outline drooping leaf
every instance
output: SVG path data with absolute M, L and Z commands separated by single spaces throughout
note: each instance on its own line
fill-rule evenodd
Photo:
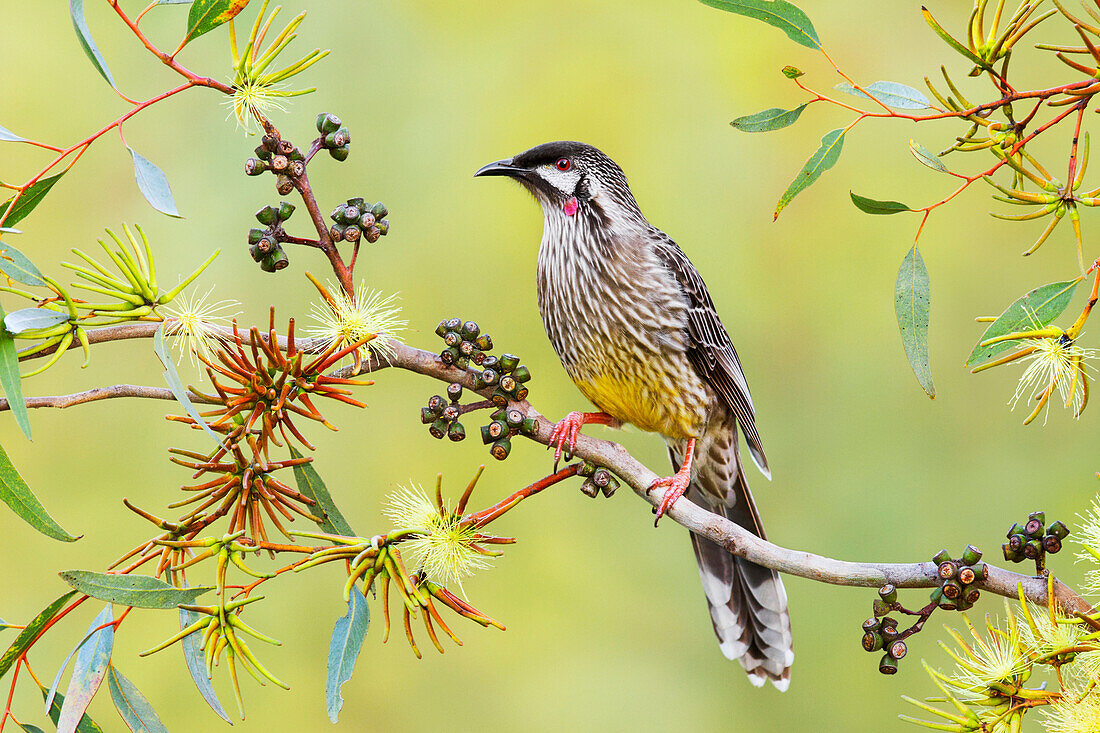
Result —
M 773 219 L 777 219 L 779 214 L 790 202 L 795 196 L 818 179 L 823 172 L 833 167 L 838 159 L 843 148 L 844 127 L 828 132 L 822 137 L 820 147 L 806 162 L 781 197 L 776 208 Z
M 103 57 L 95 43 L 86 22 L 83 6 L 83 0 L 69 0 L 71 19 L 81 45 L 86 55 L 104 79 L 113 87 L 117 87 L 112 75 Z
M 33 643 L 45 625 L 50 622 L 75 593 L 75 591 L 69 591 L 57 598 L 37 615 L 19 634 L 0 659 L 0 679 L 4 676 L 15 662 Z
M 119 672 L 115 666 L 111 665 L 108 670 L 107 678 L 112 699 L 126 726 L 134 733 L 169 733 L 149 702 L 129 679 Z
M 31 430 L 29 420 L 29 412 L 22 393 L 18 356 L 13 335 L 0 327 L 0 386 L 3 390 L 11 411 L 17 423 L 27 438 L 31 440 Z M 0 306 L 0 322 L 6 315 L 1 305 Z M 13 510 L 19 511 L 13 504 Z M 0 452 L 4 451 L 0 446 Z
M 11 227 L 26 217 L 41 201 L 49 191 L 64 174 L 64 172 L 39 180 L 25 190 L 12 207 L 13 197 L 0 206 L 0 218 L 4 217 L 5 213 L 9 213 L 2 223 L 6 226 Z
M 927 8 L 922 6 L 922 13 L 926 21 L 933 30 L 953 49 L 980 67 L 985 68 L 985 63 L 975 54 L 955 39 L 936 21 Z
M 4 127 L 0 126 L 0 141 L 24 142 L 27 140 L 19 136 Z
M 867 98 L 873 97 L 889 107 L 900 109 L 920 110 L 931 108 L 931 103 L 920 91 L 903 84 L 887 81 L 877 81 L 865 87 L 869 95 L 846 82 L 838 84 L 835 88 L 851 95 Z
M 809 19 L 801 9 L 784 0 L 700 0 L 706 5 L 730 12 L 760 20 L 781 30 L 792 40 L 804 46 L 814 49 L 820 49 L 821 45 L 817 33 Z
M 315 514 L 320 511 L 324 520 L 320 525 L 323 532 L 345 536 L 356 536 L 354 532 L 333 501 L 324 483 L 311 462 L 293 466 L 296 482 L 299 492 L 317 502 L 312 510 Z M 304 456 L 293 446 L 289 446 L 292 458 L 297 459 Z
M 61 708 L 57 723 L 58 733 L 74 733 L 88 706 L 102 683 L 113 649 L 115 627 L 111 625 L 103 626 L 113 621 L 112 604 L 108 604 L 96 617 L 89 628 L 86 640 L 82 642 L 77 653 L 72 675 Z M 52 700 L 47 700 L 47 712 L 51 706 Z
M 966 361 L 965 366 L 972 367 L 979 365 L 1011 349 L 1019 347 L 1019 341 L 1005 341 L 987 346 L 979 346 L 986 340 L 1016 332 L 1032 330 L 1046 326 L 1065 311 L 1069 304 L 1081 279 L 1051 283 L 1032 290 L 1012 303 L 998 318 L 991 323 L 979 339 Z
M 185 388 L 177 372 L 175 363 L 167 353 L 164 337 L 164 324 L 162 323 L 155 332 L 153 340 L 154 351 L 164 367 L 164 378 L 171 392 L 187 413 L 215 442 L 221 445 L 223 439 L 216 434 L 199 414 L 191 401 Z
M 895 290 L 895 309 L 903 346 L 907 357 L 920 385 L 931 398 L 935 398 L 935 390 L 929 365 L 928 346 L 928 334 L 930 311 L 930 284 L 927 270 L 918 248 L 915 244 L 907 254 L 898 272 Z
M 235 17 L 248 4 L 249 0 L 194 0 L 190 9 L 188 19 L 187 32 L 183 43 L 186 44 L 203 34 L 210 31 Z
M 924 165 L 938 172 L 948 172 L 948 170 L 939 157 L 912 139 L 909 140 L 909 150 L 918 161 Z
M 46 282 L 42 278 L 41 273 L 38 269 L 22 252 L 7 244 L 2 244 L 0 248 L 0 269 L 7 277 L 24 284 L 35 286 L 45 286 Z M 12 231 L 18 233 L 18 230 L 9 230 L 5 227 L 2 231 Z
M 76 733 L 104 733 L 103 729 L 86 713 L 79 722 L 76 728 Z M 59 718 L 61 709 L 65 701 L 65 696 L 58 692 L 48 712 L 49 718 L 57 725 Z M 45 698 L 47 690 L 43 687 L 39 688 Z
M 796 67 L 789 65 L 782 67 L 781 71 L 784 76 L 790 79 L 795 79 L 804 75 L 804 72 Z
M 182 218 L 177 209 L 169 184 L 165 175 L 157 166 L 132 149 L 127 147 L 132 156 L 137 184 L 143 195 L 152 207 L 158 211 L 172 217 Z
M 79 539 L 64 530 L 49 514 L 17 471 L 4 449 L 0 445 L 0 499 L 10 507 L 15 513 L 39 532 L 54 539 L 69 542 Z
M 63 312 L 42 308 L 25 308 L 6 314 L 3 318 L 3 327 L 12 334 L 19 334 L 33 330 L 49 328 L 69 320 L 69 315 Z
M 326 706 L 329 718 L 333 724 L 338 723 L 338 716 L 343 704 L 341 688 L 343 684 L 350 680 L 354 670 L 354 666 L 369 626 L 369 608 L 365 599 L 357 589 L 352 589 L 347 614 L 337 620 L 330 642 L 327 670 L 326 689 Z
M 32 724 L 20 722 L 20 727 L 23 729 L 24 733 L 45 733 L 42 728 Z
M 172 609 L 181 604 L 192 604 L 198 596 L 214 589 L 208 585 L 186 588 L 177 588 L 151 576 L 111 574 L 84 570 L 68 570 L 58 574 L 64 581 L 77 590 L 92 597 L 112 603 L 150 609 Z
M 207 675 L 203 654 L 200 648 L 200 635 L 196 633 L 184 637 L 181 641 L 186 664 L 193 681 L 202 697 L 216 714 L 232 726 L 232 721 L 219 700 Z M 180 608 L 180 627 L 182 631 L 200 618 L 198 613 Z
M 895 201 L 881 201 L 857 195 L 850 191 L 850 197 L 857 208 L 867 213 L 877 215 L 887 215 L 912 210 L 908 205 Z
M 791 125 L 798 119 L 802 112 L 808 105 L 803 104 L 791 110 L 785 110 L 778 108 L 773 108 L 754 114 L 737 118 L 730 123 L 734 128 L 746 132 L 765 132 L 780 129 Z

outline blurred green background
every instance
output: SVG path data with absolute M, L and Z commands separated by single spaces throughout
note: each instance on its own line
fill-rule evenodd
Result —
M 554 3 L 314 2 L 295 48 L 332 47 L 331 56 L 300 79 L 319 88 L 275 119 L 286 135 L 302 144 L 312 137 L 315 112 L 336 111 L 353 131 L 352 157 L 342 165 L 320 156 L 311 173 L 323 210 L 355 194 L 387 203 L 392 234 L 363 253 L 359 274 L 370 287 L 401 293 L 413 345 L 436 349 L 435 322 L 455 314 L 479 320 L 502 349 L 518 352 L 534 371 L 532 401 L 551 418 L 586 405 L 562 371 L 539 326 L 533 278 L 542 217 L 528 196 L 512 183 L 470 178 L 480 165 L 552 139 L 595 143 L 625 167 L 646 216 L 681 243 L 705 277 L 746 367 L 775 479 L 749 476 L 773 541 L 846 560 L 914 561 L 973 542 L 995 557 L 1006 527 L 1038 507 L 1069 522 L 1095 494 L 1095 406 L 1077 424 L 1055 407 L 1045 428 L 1007 410 L 1018 367 L 972 376 L 961 366 L 981 330 L 972 317 L 998 312 L 1031 287 L 1072 276 L 1076 267 L 1068 226 L 1027 261 L 1019 257 L 1042 227 L 992 221 L 985 191 L 971 191 L 931 218 L 921 242 L 933 287 L 931 352 L 939 397 L 930 402 L 914 382 L 899 342 L 891 299 L 897 267 L 911 243 L 916 218 L 863 216 L 848 201 L 848 191 L 920 205 L 946 195 L 953 183 L 914 163 L 905 146 L 910 135 L 940 150 L 963 128 L 871 120 L 853 130 L 839 164 L 771 223 L 775 201 L 824 133 L 851 118 L 816 105 L 793 128 L 756 137 L 731 130 L 730 118 L 803 99 L 778 68 L 793 63 L 821 90 L 839 81 L 821 57 L 769 27 L 692 2 L 562 1 Z M 940 618 L 916 641 L 896 678 L 881 677 L 858 641 L 874 592 L 787 580 L 797 654 L 790 691 L 757 690 L 717 651 L 685 531 L 670 522 L 654 531 L 648 507 L 627 492 L 593 502 L 566 483 L 513 512 L 498 528 L 521 539 L 493 569 L 465 584 L 473 603 L 509 626 L 506 633 L 455 622 L 465 646 L 416 660 L 400 637 L 383 647 L 379 624 L 371 628 L 337 730 L 751 729 L 770 732 L 861 727 L 903 731 L 901 694 L 932 694 L 918 660 L 946 663 L 935 643 Z M 154 240 L 163 274 L 187 272 L 217 246 L 224 252 L 196 287 L 243 300 L 246 321 L 265 319 L 269 303 L 304 322 L 313 293 L 301 272 L 327 270 L 317 253 L 290 250 L 291 267 L 272 277 L 248 259 L 244 237 L 256 209 L 277 199 L 268 179 L 246 179 L 241 165 L 257 141 L 236 131 L 217 93 L 198 89 L 146 111 L 125 125 L 126 141 L 168 173 L 183 220 L 153 213 L 134 185 L 129 157 L 114 134 L 94 146 L 10 241 L 55 276 L 70 247 L 91 247 L 104 226 L 139 221 Z M 8 416 L 0 420 L 0 440 L 63 527 L 86 536 L 74 545 L 52 542 L 0 510 L 0 617 L 26 620 L 63 589 L 56 570 L 102 567 L 150 530 L 120 505 L 123 495 L 155 511 L 174 499 L 187 474 L 165 460 L 168 446 L 201 447 L 204 438 L 163 420 L 168 404 L 115 401 L 32 415 L 36 441 L 27 444 Z M 384 371 L 364 394 L 369 409 L 326 408 L 340 433 L 320 435 L 316 464 L 352 523 L 363 534 L 383 530 L 379 500 L 401 482 L 431 483 L 438 470 L 457 493 L 480 462 L 490 462 L 474 503 L 484 505 L 546 473 L 551 461 L 540 447 L 519 443 L 506 463 L 493 462 L 478 441 L 435 443 L 418 420 L 418 408 L 442 387 L 408 373 Z M 63 3 L 0 4 L 0 123 L 18 133 L 67 145 L 126 109 L 82 55 Z M 342 610 L 340 571 L 329 568 L 273 584 L 250 620 L 285 643 L 261 656 L 294 689 L 289 694 L 241 680 L 249 716 L 241 730 L 329 731 L 322 699 L 328 636 Z M 918 2 L 803 1 L 832 56 L 864 83 L 885 78 L 917 86 L 944 61 L 975 91 L 978 85 L 923 24 Z M 220 727 L 190 683 L 177 648 L 143 660 L 134 655 L 173 632 L 174 615 L 137 611 L 119 638 L 115 658 L 175 731 Z M 99 346 L 85 371 L 75 355 L 26 385 L 28 395 L 54 394 L 119 382 L 160 384 L 160 371 L 147 341 Z M 105 3 L 88 3 L 88 22 L 122 89 L 145 99 L 178 83 L 124 29 Z M 230 63 L 224 29 L 197 40 L 179 58 L 199 73 L 227 79 Z M 48 679 L 90 619 L 92 609 L 53 632 L 32 657 L 37 672 Z M 21 182 L 49 159 L 29 146 L 0 146 L 0 178 Z M 151 12 L 143 27 L 167 49 L 182 35 L 186 8 L 168 6 Z M 620 440 L 656 471 L 666 467 L 665 448 L 653 435 L 589 431 Z M 1066 75 L 1042 58 L 1019 81 L 1050 86 Z M 953 28 L 965 22 L 967 8 L 944 0 L 930 5 Z M 15 710 L 41 724 L 38 694 L 22 688 Z M 90 709 L 109 730 L 123 727 L 103 694 Z M 1079 576 L 1067 552 L 1053 563 L 1071 581 Z M 1064 136 L 1044 149 L 1060 161 L 1068 144 Z M 989 161 L 958 158 L 951 164 L 971 172 Z M 1052 24 L 1041 40 L 1071 40 Z M 986 598 L 979 609 L 1002 611 L 999 599 Z M 922 591 L 902 597 L 921 606 Z

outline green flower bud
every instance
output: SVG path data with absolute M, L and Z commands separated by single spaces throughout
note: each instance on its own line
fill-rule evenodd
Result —
M 443 338 L 449 329 L 446 326 L 446 321 L 442 321 L 436 326 L 435 331 L 436 335 Z
M 499 377 L 497 372 L 491 368 L 485 368 L 481 373 L 481 378 L 485 385 L 490 386 L 497 384 Z
M 380 231 L 377 226 L 374 226 L 365 231 L 364 236 L 367 242 L 372 244 L 376 242 L 381 235 Z
M 1060 540 L 1064 540 L 1070 533 L 1070 532 L 1064 523 L 1060 521 L 1056 521 L 1049 526 L 1046 531 L 1048 534 L 1056 537 Z
M 489 435 L 495 440 L 510 435 L 510 429 L 504 421 L 494 420 L 489 425 Z
M 972 545 L 967 545 L 962 556 L 962 564 L 967 565 L 973 565 L 981 560 L 982 554 L 979 549 Z
M 511 443 L 508 437 L 504 437 L 494 443 L 490 451 L 491 455 L 498 460 L 505 460 L 509 455 L 511 448 Z
M 460 342 L 458 347 L 461 353 L 465 356 L 469 357 L 473 355 L 476 351 L 476 347 L 473 343 L 469 341 L 464 340 Z
M 609 481 L 607 486 L 601 488 L 605 498 L 609 498 L 616 492 L 619 487 L 619 482 L 612 476 Z
M 283 174 L 279 174 L 276 179 L 276 191 L 281 195 L 286 195 L 290 193 L 294 190 L 294 185 L 293 181 L 290 177 Z
M 452 331 L 457 332 L 461 330 L 462 319 L 457 317 L 453 317 L 446 320 L 446 331 Z
M 280 247 L 278 242 L 271 234 L 264 234 L 257 243 L 257 246 L 260 252 L 266 255 L 275 251 Z
M 512 375 L 517 382 L 524 383 L 530 381 L 531 377 L 529 369 L 526 366 L 520 365 L 513 370 Z
M 1036 539 L 1030 539 L 1023 547 L 1023 553 L 1026 558 L 1033 560 L 1039 557 L 1043 552 L 1043 548 L 1041 542 Z
M 884 641 L 889 643 L 895 640 L 898 634 L 896 623 L 893 619 L 884 619 L 882 626 L 880 628 L 880 633 Z
M 474 341 L 480 333 L 480 329 L 477 323 L 472 321 L 466 321 L 461 328 L 461 334 L 463 338 L 468 341 Z
M 421 407 L 421 418 L 422 424 L 430 424 L 437 418 L 437 414 L 432 411 L 429 407 Z
M 1010 543 L 1006 542 L 1002 546 L 1003 555 L 1005 560 L 1011 562 L 1019 562 L 1020 560 L 1018 551 L 1012 547 Z
M 261 144 L 263 148 L 273 153 L 278 150 L 279 139 L 273 135 L 265 134 L 261 139 Z
M 514 377 L 509 374 L 506 374 L 500 378 L 500 388 L 507 393 L 514 393 L 518 385 Z
M 537 421 L 533 418 L 526 418 L 523 423 L 520 429 L 521 433 L 527 436 L 534 436 L 537 432 Z
M 513 354 L 507 353 L 499 355 L 500 364 L 499 371 L 502 373 L 511 373 L 519 364 L 519 357 Z
M 1017 534 L 1010 537 L 1009 538 L 1008 544 L 1012 551 L 1017 553 L 1022 551 L 1026 542 L 1025 535 Z
M 898 667 L 897 660 L 892 657 L 888 654 L 885 654 L 881 659 L 879 665 L 879 672 L 885 675 L 892 675 L 897 673 Z
M 370 211 L 376 220 L 383 220 L 388 214 L 388 210 L 382 202 L 377 202 L 371 207 Z
M 593 473 L 592 478 L 593 482 L 601 489 L 606 488 L 610 483 L 612 479 L 611 473 L 606 468 L 599 468 Z
M 329 234 L 333 242 L 339 242 L 343 240 L 344 236 L 345 226 L 341 224 L 334 224 L 330 227 Z
M 264 253 L 260 251 L 258 244 L 249 244 L 249 251 L 250 255 L 255 262 L 259 262 L 265 257 Z
M 496 356 L 490 355 L 486 355 L 481 365 L 486 368 L 491 368 L 495 369 L 499 365 L 499 361 Z M 489 338 L 485 335 L 484 335 L 478 339 L 480 340 L 482 338 Z M 491 349 L 491 342 L 490 347 Z
M 433 422 L 429 428 L 429 432 L 434 438 L 441 439 L 446 435 L 448 427 L 448 422 L 441 418 Z
M 284 269 L 290 264 L 287 256 L 280 246 L 277 245 L 275 251 L 271 253 L 267 258 L 271 260 L 274 271 Z
M 493 346 L 492 340 L 489 334 L 480 334 L 477 338 L 475 343 L 480 350 L 484 351 L 488 351 L 492 350 Z
M 945 597 L 951 600 L 955 600 L 959 598 L 963 595 L 961 586 L 959 582 L 955 580 L 946 580 L 942 586 L 943 593 Z
M 390 226 L 388 219 L 383 219 L 377 222 L 374 228 L 380 236 L 384 236 L 388 234 Z
M 977 588 L 972 588 L 967 591 L 964 597 L 965 602 L 968 606 L 972 606 L 979 600 L 980 596 L 980 592 Z
M 292 142 L 287 140 L 279 140 L 277 144 L 276 153 L 292 158 L 296 148 Z
M 876 599 L 873 603 L 873 615 L 877 617 L 882 617 L 889 613 L 891 609 L 890 604 L 889 604 L 881 599 Z
M 984 580 L 988 578 L 988 565 L 984 562 L 980 562 L 971 567 L 974 572 L 976 580 Z
M 318 132 L 325 134 L 334 132 L 343 126 L 340 118 L 333 114 L 329 113 L 322 113 L 317 116 L 316 125 Z
M 481 435 L 484 444 L 488 444 L 493 443 L 495 439 L 491 436 L 489 430 L 490 426 L 486 425 L 480 427 Z
M 1043 533 L 1044 522 L 1042 518 L 1044 515 L 1040 512 L 1031 514 L 1029 520 L 1024 526 L 1025 534 L 1035 539 Z
M 253 228 L 249 230 L 248 237 L 248 244 L 254 244 L 258 243 L 265 233 L 265 231 L 257 228 Z
M 499 407 L 506 407 L 510 400 L 509 396 L 504 392 L 498 388 L 490 395 L 490 400 Z
M 464 440 L 466 436 L 465 430 L 462 424 L 458 421 L 454 421 L 449 425 L 447 435 L 450 440 L 454 442 L 458 442 Z
M 898 595 L 896 587 L 891 584 L 886 584 L 879 589 L 879 595 L 882 600 L 889 604 L 896 603 Z
M 347 146 L 351 143 L 350 132 L 345 128 L 340 128 L 332 132 L 325 134 L 323 140 L 323 146 L 327 148 L 336 149 L 342 148 Z
M 256 212 L 255 217 L 260 223 L 266 226 L 270 226 L 274 224 L 278 221 L 278 215 L 279 211 L 276 207 L 270 206 L 266 206 Z
M 271 160 L 273 153 L 262 145 L 255 148 L 254 153 L 259 160 L 266 162 Z
M 258 159 L 250 158 L 245 161 L 245 173 L 249 176 L 257 176 L 262 174 L 270 168 L 266 163 Z
M 883 639 L 879 634 L 872 632 L 866 632 L 863 636 L 861 644 L 864 650 L 868 652 L 874 652 L 883 648 Z
M 1019 523 L 1015 523 L 1010 529 L 1006 535 L 1007 538 L 1010 538 L 1014 535 L 1020 535 L 1025 534 L 1025 530 L 1024 526 Z
M 514 393 L 515 400 L 520 401 L 525 400 L 529 393 L 529 390 L 525 387 L 520 386 Z
M 932 561 L 938 565 L 939 565 L 951 559 L 949 553 L 946 549 L 942 549 L 933 556 Z
M 349 157 L 350 151 L 350 147 L 346 145 L 338 148 L 330 148 L 329 153 L 331 157 L 339 162 L 343 162 Z
M 280 202 L 278 209 L 278 219 L 281 221 L 285 221 L 289 219 L 294 212 L 296 207 L 292 204 L 288 202 Z
M 353 197 L 348 199 L 346 203 L 350 206 L 354 206 L 361 212 L 367 211 L 369 207 L 366 206 L 364 197 Z
M 273 156 L 270 163 L 271 169 L 277 172 L 282 172 L 286 171 L 290 163 L 289 159 L 286 156 L 277 154 Z

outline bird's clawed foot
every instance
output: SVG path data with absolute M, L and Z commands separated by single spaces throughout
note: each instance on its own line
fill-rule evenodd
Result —
M 656 479 L 647 490 L 646 494 L 658 487 L 668 487 L 659 504 L 655 509 L 656 516 L 654 526 L 656 527 L 660 519 L 686 491 L 690 484 L 691 476 L 691 468 L 696 440 L 692 439 L 688 441 L 683 463 L 677 473 L 672 476 Z
M 582 426 L 589 423 L 595 423 L 613 426 L 619 424 L 611 416 L 604 412 L 588 413 L 574 411 L 569 413 L 555 425 L 550 435 L 547 448 L 554 447 L 555 471 L 564 451 L 571 457 Z

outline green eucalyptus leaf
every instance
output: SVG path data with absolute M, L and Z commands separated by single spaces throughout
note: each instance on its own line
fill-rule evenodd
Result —
M 6 314 L 3 318 L 3 326 L 9 333 L 20 334 L 34 330 L 49 328 L 69 320 L 68 313 L 42 308 L 25 308 Z
M 187 31 L 183 44 L 185 44 L 223 24 L 236 16 L 248 4 L 249 0 L 194 0 L 189 11 Z
M 168 733 L 167 729 L 149 702 L 129 679 L 111 665 L 107 676 L 109 688 L 115 706 L 127 727 L 134 733 Z
M 25 142 L 26 139 L 17 135 L 4 127 L 0 126 L 0 141 L 21 142 Z
M 1019 341 L 1004 341 L 981 347 L 982 342 L 996 337 L 1018 332 L 1032 330 L 1046 326 L 1065 311 L 1072 299 L 1081 278 L 1075 280 L 1055 282 L 1033 289 L 1015 301 L 999 316 L 988 327 L 980 338 L 967 359 L 965 366 L 970 367 L 977 366 L 1013 348 L 1019 347 Z
M 341 692 L 342 685 L 350 680 L 354 670 L 354 666 L 369 626 L 369 608 L 365 599 L 357 588 L 353 588 L 350 594 L 347 614 L 337 620 L 330 642 L 326 681 L 326 706 L 330 721 L 335 724 L 344 701 Z
M 54 539 L 70 542 L 80 539 L 65 531 L 49 514 L 17 471 L 4 449 L 0 445 L 0 499 L 5 503 L 19 516 L 39 532 Z
M 200 634 L 192 633 L 182 639 L 181 644 L 189 672 L 196 687 L 205 701 L 217 715 L 232 726 L 232 721 L 217 697 L 207 673 L 203 653 L 200 647 Z M 199 619 L 200 615 L 196 612 L 180 609 L 180 630 L 185 629 Z
M 24 733 L 45 733 L 42 728 L 32 724 L 20 722 L 20 727 L 23 729 Z
M 71 19 L 81 45 L 89 59 L 103 78 L 113 87 L 117 89 L 114 79 L 101 53 L 93 40 L 84 16 L 83 0 L 69 0 Z
M 860 196 L 850 191 L 850 196 L 855 206 L 861 210 L 869 214 L 880 215 L 888 215 L 912 210 L 908 205 L 895 201 L 882 201 Z
M 164 324 L 162 323 L 155 332 L 153 340 L 154 351 L 164 367 L 164 378 L 175 398 L 182 405 L 189 416 L 217 443 L 221 446 L 222 438 L 216 434 L 199 414 L 191 401 L 185 388 L 177 372 L 175 363 L 168 354 L 164 340 Z
M 980 67 L 984 68 L 988 68 L 981 58 L 975 54 L 968 48 L 955 39 L 936 21 L 927 8 L 922 6 L 922 13 L 925 19 L 928 24 L 938 36 L 954 50 Z
M 816 181 L 823 172 L 834 166 L 842 151 L 845 128 L 840 128 L 829 132 L 822 137 L 820 147 L 807 161 L 783 194 L 778 203 L 774 213 L 773 220 L 778 218 L 779 214 L 791 201 L 796 195 Z
M 796 6 L 784 0 L 701 0 L 704 4 L 725 11 L 760 20 L 781 30 L 792 40 L 801 45 L 814 49 L 820 49 L 821 45 L 817 33 L 808 17 Z
M 19 634 L 10 646 L 0 658 L 0 679 L 5 675 L 20 656 L 31 646 L 47 623 L 49 623 L 65 605 L 77 592 L 69 591 L 57 598 L 38 614 Z
M 76 726 L 76 733 L 104 733 L 102 728 L 91 719 L 86 713 Z M 65 701 L 65 695 L 58 693 L 53 701 L 48 713 L 50 718 L 57 725 L 59 718 L 61 709 Z M 46 688 L 40 686 L 40 690 L 45 698 L 47 692 Z
M 737 118 L 730 123 L 733 127 L 744 132 L 765 132 L 780 129 L 792 125 L 800 116 L 802 111 L 808 106 L 808 102 L 790 110 L 786 110 L 778 108 L 773 108 L 754 114 Z
M 46 286 L 39 269 L 19 250 L 4 243 L 0 248 L 0 270 L 8 277 L 23 284 L 35 286 Z M 19 234 L 18 230 L 3 229 L 2 231 L 11 231 Z
M 31 430 L 29 420 L 29 412 L 22 394 L 18 355 L 13 336 L 5 330 L 0 327 L 0 386 L 3 390 L 14 418 L 27 438 L 31 440 Z M 1 305 L 0 307 L 0 323 L 6 315 Z M 0 475 L 7 474 L 0 463 Z M 4 451 L 0 446 L 0 452 Z M 10 461 L 6 461 L 10 467 Z
M 905 353 L 920 384 L 929 397 L 935 398 L 935 390 L 929 365 L 928 334 L 930 311 L 930 284 L 927 270 L 918 248 L 915 244 L 907 254 L 899 270 L 895 288 L 895 310 Z
M 71 679 L 56 722 L 59 733 L 75 733 L 78 725 L 83 718 L 88 706 L 98 690 L 106 674 L 114 644 L 114 625 L 106 625 L 113 621 L 112 605 L 108 604 L 100 614 L 93 620 L 86 643 L 82 644 L 77 654 Z
M 900 109 L 919 110 L 931 108 L 931 103 L 920 91 L 903 84 L 887 81 L 877 81 L 865 87 L 869 95 L 847 82 L 840 83 L 834 87 L 851 95 L 866 98 L 873 98 L 892 108 Z
M 26 189 L 13 206 L 14 196 L 0 205 L 0 219 L 4 219 L 3 224 L 9 227 L 13 226 L 33 211 L 49 191 L 65 173 L 63 172 L 53 176 L 41 179 Z
M 784 76 L 790 79 L 795 79 L 804 75 L 804 72 L 794 66 L 789 65 L 782 67 L 781 71 Z
M 299 493 L 314 500 L 317 504 L 310 509 L 316 514 L 320 510 L 324 521 L 319 525 L 323 532 L 345 536 L 356 536 L 354 532 L 333 501 L 329 492 L 311 462 L 293 466 L 294 473 Z M 292 459 L 298 459 L 304 456 L 291 444 L 290 449 Z
M 174 587 L 152 576 L 113 574 L 82 570 L 69 570 L 59 573 L 60 577 L 73 588 L 89 596 L 112 603 L 142 608 L 163 610 L 175 608 L 181 604 L 191 604 L 201 595 L 213 589 L 209 586 L 182 588 Z
M 132 156 L 136 181 L 141 192 L 151 206 L 158 211 L 172 217 L 182 218 L 177 209 L 169 184 L 165 175 L 157 166 L 131 148 L 127 147 Z
M 948 172 L 948 170 L 939 157 L 912 139 L 909 139 L 909 149 L 913 156 L 922 164 L 938 172 Z

